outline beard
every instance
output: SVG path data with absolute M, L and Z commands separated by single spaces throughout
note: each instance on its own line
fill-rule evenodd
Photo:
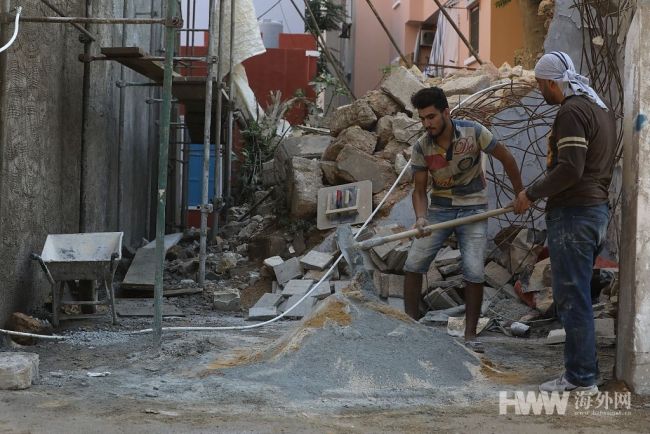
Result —
M 445 132 L 447 126 L 447 122 L 445 121 L 443 121 L 442 126 L 440 130 L 437 134 L 434 134 L 429 131 L 429 135 L 432 139 L 436 139 L 440 136 Z

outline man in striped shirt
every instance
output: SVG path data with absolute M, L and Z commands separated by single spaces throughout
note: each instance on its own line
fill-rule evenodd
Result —
M 487 210 L 487 184 L 483 167 L 483 153 L 490 154 L 501 162 L 516 194 L 523 189 L 520 174 L 513 156 L 504 145 L 498 142 L 487 128 L 476 122 L 451 118 L 447 98 L 441 89 L 434 87 L 420 90 L 412 98 L 412 103 L 416 109 L 426 132 L 414 146 L 412 154 L 412 168 L 414 172 L 414 187 L 412 198 L 416 219 L 415 227 L 421 230 L 429 224 L 439 223 L 481 213 Z M 427 273 L 431 263 L 449 235 L 454 231 L 459 242 L 465 287 L 463 292 L 466 310 L 465 344 L 475 352 L 483 352 L 482 343 L 476 339 L 476 329 L 483 297 L 484 267 L 487 236 L 487 220 L 478 222 L 444 230 L 437 230 L 413 242 L 404 267 L 405 274 L 404 297 L 406 313 L 417 320 L 420 316 L 419 305 L 423 274 Z M 431 180 L 431 194 L 427 197 L 429 176 Z
M 576 73 L 572 60 L 565 52 L 553 52 L 544 55 L 536 65 L 535 73 L 539 88 L 547 103 L 560 106 L 549 137 L 546 176 L 519 194 L 514 204 L 516 213 L 522 213 L 536 200 L 546 198 L 546 219 L 552 276 L 553 297 L 557 312 L 566 332 L 564 355 L 565 371 L 560 377 L 540 385 L 540 391 L 553 392 L 576 391 L 592 395 L 598 393 L 597 381 L 598 371 L 590 282 L 594 263 L 604 244 L 608 222 L 608 192 L 615 160 L 616 142 L 616 127 L 614 114 L 588 84 L 588 79 Z

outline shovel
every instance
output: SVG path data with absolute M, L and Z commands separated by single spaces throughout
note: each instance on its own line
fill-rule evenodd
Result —
M 354 241 L 350 225 L 342 225 L 337 228 L 336 235 L 337 243 L 344 257 L 350 266 L 353 276 L 360 272 L 365 272 L 363 257 L 364 251 L 377 246 L 394 241 L 420 235 L 421 232 L 417 229 L 413 229 L 390 235 L 372 238 L 359 242 Z M 488 218 L 505 214 L 514 210 L 512 206 L 509 206 L 482 213 L 430 225 L 423 228 L 423 232 L 425 233 L 441 229 L 445 229 L 472 223 L 488 219 Z

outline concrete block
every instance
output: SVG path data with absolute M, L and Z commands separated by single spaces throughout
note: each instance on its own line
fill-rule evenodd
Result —
M 427 273 L 423 277 L 422 283 L 423 291 L 430 288 L 434 289 L 435 287 L 439 287 L 440 285 L 434 286 L 434 282 L 443 281 L 443 277 L 438 270 L 433 262 L 428 269 Z
M 285 262 L 284 261 L 280 256 L 275 256 L 267 258 L 263 262 L 263 264 L 271 268 L 273 268 L 276 266 L 280 265 Z
M 404 298 L 404 275 L 388 274 L 388 297 Z
M 364 152 L 350 145 L 346 145 L 342 150 L 337 157 L 337 164 L 342 175 L 350 182 L 354 182 L 368 180 L 372 181 L 372 190 L 373 194 L 377 193 L 392 185 L 396 178 L 392 165 L 387 161 Z
M 426 87 L 418 78 L 404 67 L 402 66 L 396 69 L 381 83 L 381 89 L 389 95 L 410 113 L 415 113 L 415 109 L 411 103 L 410 99 L 413 94 Z
M 379 90 L 372 90 L 365 95 L 362 99 L 366 101 L 378 118 L 383 117 L 397 113 L 400 111 L 400 105 L 396 102 L 387 94 Z
M 322 299 L 326 298 L 332 294 L 332 286 L 328 280 L 324 280 L 321 284 L 317 286 L 311 294 L 311 296 L 317 299 Z
M 265 320 L 270 319 L 278 315 L 278 307 L 285 298 L 279 293 L 265 293 L 252 308 L 249 309 L 248 320 Z
M 461 252 L 457 249 L 446 248 L 440 250 L 434 260 L 434 262 L 438 267 L 453 264 L 458 262 L 461 258 Z
M 455 262 L 457 263 L 454 263 L 438 267 L 438 269 L 442 275 L 446 277 L 448 276 L 457 275 L 462 272 L 462 266 L 460 262 Z
M 553 344 L 564 343 L 566 339 L 566 334 L 564 329 L 558 329 L 554 330 L 551 330 L 548 335 L 546 339 L 546 344 Z
M 431 309 L 435 310 L 446 309 L 457 306 L 457 304 L 450 296 L 446 294 L 445 290 L 441 288 L 436 288 L 424 297 L 424 300 Z
M 0 390 L 20 390 L 29 388 L 38 379 L 39 373 L 39 355 L 34 353 L 20 352 L 0 352 Z
M 317 299 L 313 297 L 307 297 L 285 316 L 288 318 L 295 319 L 299 319 L 310 314 L 313 310 Z M 301 299 L 302 295 L 293 295 L 282 305 L 281 309 L 284 313 L 292 306 L 298 302 Z
M 284 285 L 287 281 L 301 277 L 303 273 L 298 259 L 294 257 L 284 262 L 273 267 L 274 272 L 277 280 L 280 285 Z
M 320 165 L 317 160 L 311 160 L 299 157 L 293 157 L 291 160 L 291 168 L 288 177 L 287 187 L 288 187 L 287 195 L 290 205 L 290 213 L 292 217 L 304 219 L 310 218 L 315 216 L 317 212 L 317 206 L 318 192 L 323 186 Z
M 283 296 L 303 295 L 310 289 L 314 282 L 313 280 L 291 280 L 286 283 L 282 292 Z
M 366 100 L 360 99 L 351 104 L 338 107 L 332 115 L 330 122 L 330 134 L 337 137 L 341 131 L 351 126 L 356 125 L 368 130 L 374 125 L 377 120 L 377 117 Z
M 325 269 L 330 266 L 334 258 L 333 254 L 328 253 L 324 253 L 313 250 L 304 255 L 300 260 L 300 262 L 304 269 L 309 270 L 317 270 L 321 271 Z
M 389 270 L 388 266 L 371 248 L 368 252 L 372 263 L 377 269 L 383 273 L 387 273 Z
M 402 272 L 403 268 L 408 256 L 408 252 L 410 248 L 410 242 L 406 243 L 402 243 L 395 248 L 388 256 L 386 262 L 389 269 L 395 272 Z
M 616 337 L 615 326 L 615 322 L 613 318 L 600 318 L 594 320 L 596 337 L 614 338 Z
M 392 132 L 393 136 L 397 142 L 410 145 L 414 145 L 424 132 L 420 119 L 415 119 L 410 117 L 404 113 L 400 113 L 392 118 Z
M 372 154 L 375 152 L 377 141 L 377 134 L 365 130 L 357 126 L 352 126 L 342 131 L 334 141 L 326 148 L 322 154 L 322 161 L 335 161 L 343 148 L 347 145 L 351 146 L 367 154 Z
M 491 82 L 490 76 L 484 75 L 478 75 L 476 76 L 456 76 L 441 83 L 440 87 L 445 93 L 448 98 L 455 95 L 470 95 L 489 86 Z
M 508 270 L 501 266 L 495 262 L 489 262 L 485 268 L 485 279 L 488 284 L 494 288 L 498 289 L 505 285 L 509 282 L 512 277 Z
M 389 295 L 389 275 L 381 272 L 375 271 L 373 274 L 373 282 L 377 295 L 383 298 L 387 298 Z
M 240 296 L 239 291 L 235 290 L 223 290 L 219 291 L 215 291 L 213 294 L 213 305 L 216 310 L 225 311 L 239 311 L 241 307 L 240 306 Z

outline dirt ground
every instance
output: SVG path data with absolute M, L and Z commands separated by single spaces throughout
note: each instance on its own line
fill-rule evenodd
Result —
M 537 384 L 559 373 L 563 346 L 548 346 L 540 339 L 517 339 L 490 332 L 484 336 L 488 352 L 479 358 L 463 352 L 463 348 L 440 327 L 427 327 L 404 321 L 374 312 L 365 316 L 366 329 L 344 320 L 334 327 L 315 320 L 307 326 L 324 328 L 303 333 L 299 321 L 283 321 L 249 331 L 165 333 L 160 352 L 152 348 L 152 335 L 133 335 L 126 332 L 149 327 L 151 318 L 123 318 L 118 326 L 112 326 L 108 320 L 65 322 L 59 333 L 70 337 L 66 342 L 44 342 L 28 347 L 2 346 L 1 351 L 28 351 L 40 354 L 40 380 L 27 391 L 0 391 L 0 433 L 181 432 L 517 432 L 646 432 L 650 416 L 650 400 L 633 395 L 629 414 L 576 414 L 572 399 L 566 416 L 499 415 L 498 391 L 535 390 Z M 201 294 L 174 298 L 171 302 L 185 311 L 187 316 L 165 319 L 164 326 L 249 325 L 242 316 L 213 312 Z M 613 346 L 599 348 L 604 392 L 625 391 L 624 386 L 611 380 L 615 352 Z M 412 369 L 411 358 L 422 365 L 424 374 L 401 387 L 386 388 L 396 371 Z M 351 361 L 375 373 L 374 382 L 345 370 Z M 291 344 L 281 355 L 277 350 L 272 357 L 258 356 L 284 339 Z M 429 338 L 432 348 L 404 353 L 408 341 L 423 347 Z M 389 329 L 397 339 L 387 346 L 378 340 Z M 458 369 L 443 363 L 444 356 L 458 361 Z M 403 365 L 392 366 L 389 358 L 403 361 Z M 388 327 L 377 336 L 371 332 L 384 326 Z M 335 388 L 319 380 L 334 381 Z M 88 373 L 107 374 L 94 378 Z M 308 372 L 317 365 L 319 372 Z

